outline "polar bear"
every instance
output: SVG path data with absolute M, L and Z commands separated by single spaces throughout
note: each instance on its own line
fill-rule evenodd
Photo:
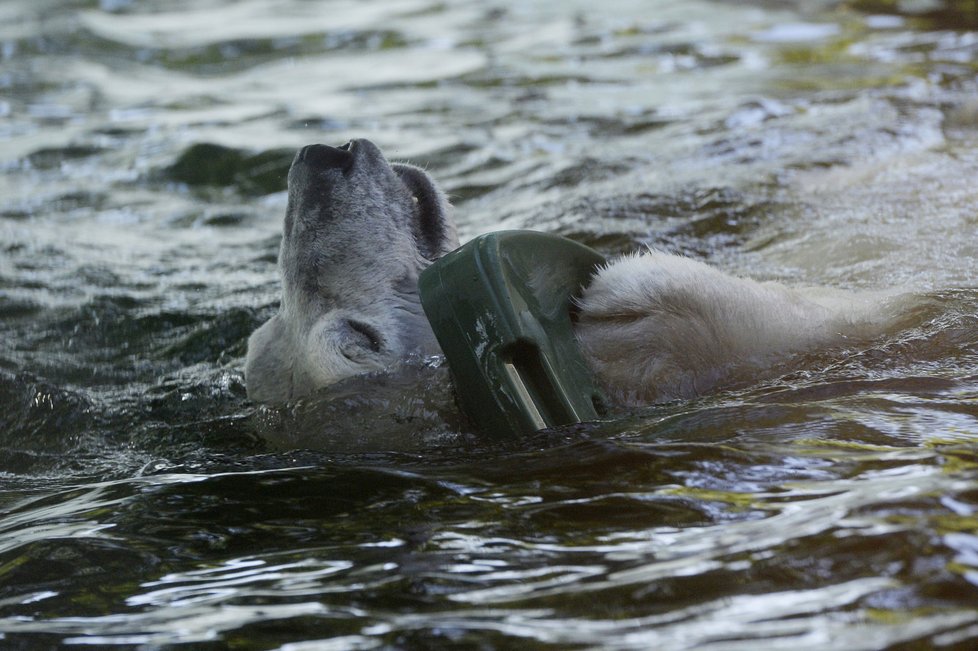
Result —
M 387 368 L 413 354 L 427 355 L 441 352 L 422 309 L 417 287 L 419 273 L 434 260 L 460 246 L 447 200 L 424 170 L 409 165 L 388 163 L 378 148 L 368 140 L 354 140 L 339 148 L 315 144 L 299 150 L 288 173 L 288 201 L 279 256 L 282 291 L 280 311 L 249 337 L 245 373 L 248 397 L 264 403 L 286 402 L 342 379 Z
M 448 202 L 427 174 L 414 166 L 388 163 L 377 147 L 367 140 L 355 140 L 340 148 L 312 144 L 297 152 L 288 176 L 289 197 L 279 258 L 282 286 L 281 311 L 250 336 L 245 371 L 248 396 L 262 402 L 287 402 L 345 378 L 388 368 L 412 354 L 436 354 L 441 352 L 421 308 L 417 284 L 419 273 L 430 263 L 459 245 Z M 759 378 L 771 364 L 792 354 L 877 335 L 896 320 L 895 298 L 827 290 L 804 290 L 727 275 L 699 261 L 657 251 L 621 257 L 598 270 L 579 298 L 576 331 L 585 359 L 611 400 L 624 407 L 698 395 L 719 387 L 740 371 Z

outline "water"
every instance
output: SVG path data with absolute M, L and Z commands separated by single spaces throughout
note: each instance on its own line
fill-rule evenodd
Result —
M 972 648 L 978 639 L 978 238 L 978 100 L 978 5 L 967 0 L 922 2 L 529 2 L 334 1 L 170 2 L 6 0 L 0 14 L 0 647 L 324 649 L 422 648 L 796 649 Z M 280 409 L 260 408 L 245 399 L 241 364 L 248 334 L 276 310 L 275 259 L 284 208 L 284 171 L 295 148 L 311 142 L 342 143 L 352 137 L 370 137 L 393 158 L 423 164 L 453 197 L 463 239 L 498 228 L 529 227 L 565 234 L 610 253 L 651 245 L 701 258 L 731 272 L 801 284 L 867 289 L 904 288 L 927 298 L 897 334 L 866 344 L 785 361 L 772 376 L 709 396 L 515 440 L 484 440 L 458 419 L 445 367 L 423 359 L 388 377 L 353 380 L 308 401 Z

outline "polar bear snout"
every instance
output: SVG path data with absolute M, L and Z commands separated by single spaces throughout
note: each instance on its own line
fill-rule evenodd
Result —
M 320 169 L 339 169 L 345 171 L 351 167 L 354 159 L 351 149 L 352 141 L 340 147 L 336 147 L 320 144 L 314 144 L 306 146 L 299 150 L 292 164 L 302 163 Z
M 302 171 L 323 172 L 337 170 L 348 176 L 356 167 L 373 176 L 383 176 L 384 171 L 389 171 L 390 167 L 379 148 L 367 139 L 354 139 L 338 147 L 322 144 L 311 144 L 300 148 L 293 160 L 291 172 Z

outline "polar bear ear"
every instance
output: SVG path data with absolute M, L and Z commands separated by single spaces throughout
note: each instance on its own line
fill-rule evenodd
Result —
M 404 164 L 393 164 L 391 167 L 411 192 L 416 202 L 415 220 L 412 227 L 418 249 L 423 257 L 432 261 L 457 248 L 459 244 L 455 226 L 451 213 L 451 207 L 446 198 L 427 173 L 416 167 Z

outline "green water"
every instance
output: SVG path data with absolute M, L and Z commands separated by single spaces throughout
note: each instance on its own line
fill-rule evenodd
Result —
M 978 5 L 970 1 L 739 2 L 610 0 L 606 2 L 426 1 L 67 2 L 6 0 L 0 11 L 0 648 L 58 647 L 308 649 L 971 649 L 978 641 L 978 328 Z M 452 197 L 462 238 L 507 227 L 560 232 L 610 255 L 649 245 L 707 260 L 728 271 L 791 283 L 865 289 L 908 288 L 931 299 L 897 334 L 878 341 L 784 361 L 771 379 L 740 384 L 722 393 L 515 440 L 486 440 L 459 419 L 446 370 L 432 359 L 381 377 L 347 382 L 299 404 L 272 410 L 246 401 L 242 370 L 247 335 L 277 310 L 276 254 L 285 206 L 285 171 L 296 148 L 312 142 L 339 143 L 369 137 L 391 157 L 423 165 Z

